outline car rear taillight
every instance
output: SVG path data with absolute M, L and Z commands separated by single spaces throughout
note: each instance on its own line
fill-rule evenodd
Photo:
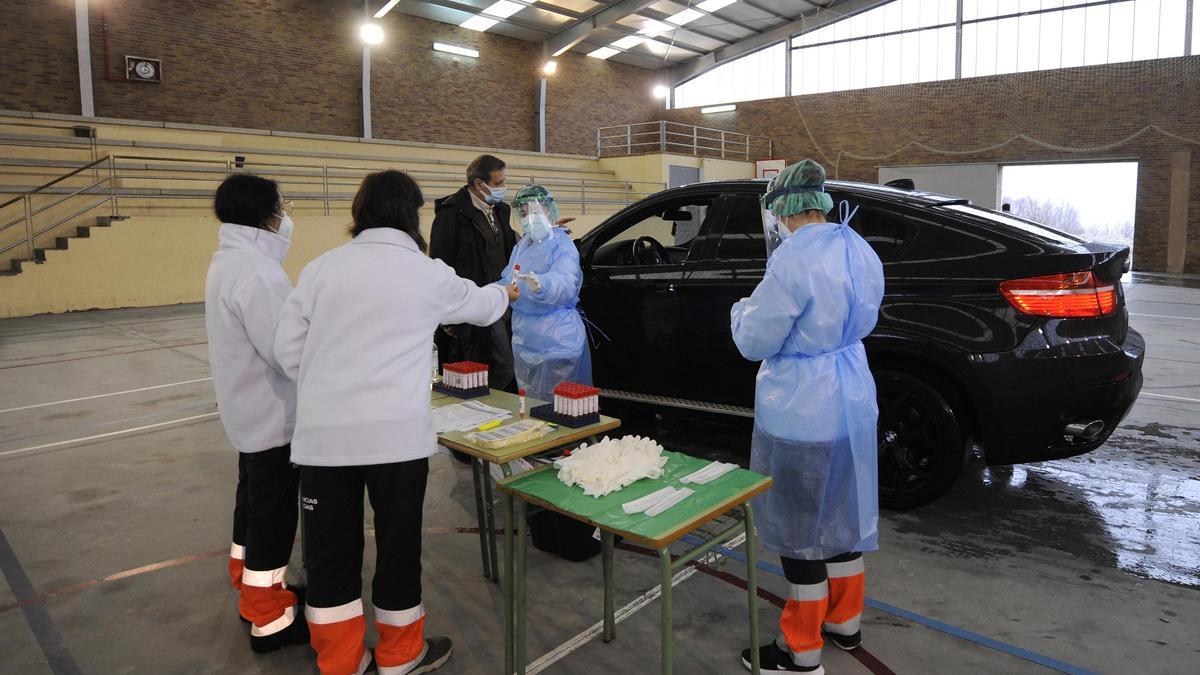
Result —
M 1086 271 L 1005 281 L 1000 284 L 1000 291 L 1007 301 L 1024 314 L 1061 318 L 1085 318 L 1105 316 L 1116 311 L 1117 297 L 1115 285 L 1111 284 L 1100 285 L 1091 271 Z

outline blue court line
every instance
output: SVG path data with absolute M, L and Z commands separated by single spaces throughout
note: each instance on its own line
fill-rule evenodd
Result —
M 960 639 L 1031 662 L 1056 671 L 1073 675 L 1097 675 L 1095 672 L 955 626 L 867 597 L 864 603 L 869 607 Z M 738 551 L 719 545 L 716 550 L 723 555 L 737 561 L 746 563 L 746 556 Z M 763 561 L 757 561 L 756 568 L 781 577 L 785 577 L 783 568 Z M 685 535 L 682 539 L 694 545 L 701 544 L 703 540 L 693 535 Z

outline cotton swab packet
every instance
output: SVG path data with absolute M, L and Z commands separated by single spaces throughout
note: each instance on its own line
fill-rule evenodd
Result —
M 652 517 L 659 515 L 682 501 L 696 492 L 688 488 L 680 488 L 670 497 L 658 503 L 644 512 L 647 516 Z
M 660 502 L 673 496 L 678 489 L 668 486 L 641 498 L 623 504 L 622 508 L 625 513 L 630 515 L 644 511 L 656 505 Z
M 736 469 L 738 465 L 731 463 L 717 462 L 713 462 L 702 468 L 680 479 L 681 483 L 706 484 Z

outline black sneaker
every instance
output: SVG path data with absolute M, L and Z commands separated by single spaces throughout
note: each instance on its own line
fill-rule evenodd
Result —
M 447 637 L 438 637 L 426 638 L 426 650 L 424 655 L 413 670 L 409 671 L 411 675 L 431 672 L 438 669 L 448 661 L 452 654 L 452 641 Z
M 824 675 L 825 671 L 821 665 L 807 667 L 795 665 L 790 655 L 773 642 L 759 647 L 760 673 L 809 673 L 815 675 Z M 744 649 L 741 655 L 742 662 L 747 671 L 752 669 L 750 649 Z
M 291 645 L 308 644 L 310 640 L 310 634 L 305 616 L 303 603 L 298 603 L 295 607 L 295 614 L 292 622 L 287 628 L 267 636 L 260 636 L 250 635 L 250 643 L 252 651 L 256 653 L 267 653 L 276 651 L 285 646 Z
M 860 647 L 862 643 L 862 637 L 861 630 L 852 635 L 841 635 L 823 631 L 822 635 L 837 647 L 845 651 L 852 651 Z

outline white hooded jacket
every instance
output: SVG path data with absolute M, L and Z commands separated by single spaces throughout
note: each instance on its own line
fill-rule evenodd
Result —
M 295 415 L 296 396 L 294 383 L 281 372 L 274 356 L 274 337 L 278 317 L 292 285 L 281 265 L 291 242 L 271 231 L 226 222 L 219 228 L 219 247 L 212 259 L 207 276 L 205 313 L 210 359 L 220 418 L 232 445 L 240 452 L 251 453 L 282 446 L 291 441 Z
M 347 466 L 391 463 L 419 459 L 435 454 L 437 445 L 430 402 L 432 340 L 438 326 L 464 323 L 485 326 L 500 320 L 509 305 L 505 288 L 494 284 L 483 287 L 457 276 L 451 267 L 424 254 L 409 235 L 394 228 L 370 228 L 348 243 L 321 256 L 305 267 L 281 314 L 274 349 L 283 372 L 298 382 L 297 423 L 291 456 L 293 463 L 312 466 Z

